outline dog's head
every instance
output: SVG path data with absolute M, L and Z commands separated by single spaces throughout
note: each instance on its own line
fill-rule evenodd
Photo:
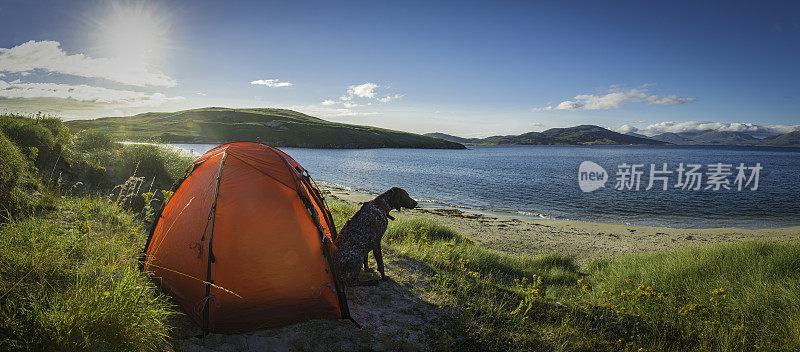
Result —
M 391 209 L 395 209 L 399 211 L 402 208 L 412 209 L 416 207 L 418 203 L 413 199 L 409 195 L 404 189 L 398 187 L 394 187 L 389 190 L 391 194 L 387 203 Z

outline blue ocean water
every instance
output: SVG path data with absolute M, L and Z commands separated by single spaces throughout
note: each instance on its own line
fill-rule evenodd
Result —
M 369 193 L 379 193 L 393 186 L 403 187 L 415 198 L 423 200 L 422 205 L 431 207 L 450 206 L 480 211 L 503 212 L 550 218 L 686 228 L 728 227 L 759 228 L 800 226 L 800 148 L 680 146 L 485 146 L 459 150 L 393 149 L 325 149 L 281 148 L 307 169 L 314 179 Z M 578 167 L 584 161 L 592 161 L 605 169 L 607 180 L 604 187 L 588 193 L 581 191 L 578 181 Z M 639 189 L 616 189 L 617 172 L 622 164 L 643 164 Z M 679 183 L 677 169 L 680 164 L 701 164 L 701 190 L 691 190 L 674 186 Z M 706 189 L 712 169 L 709 164 L 731 164 L 730 175 L 720 177 L 728 180 L 730 189 Z M 735 181 L 740 163 L 749 168 L 760 164 L 758 189 L 752 190 L 755 180 L 739 192 Z M 660 171 L 665 162 L 667 166 L 668 191 L 662 189 L 663 182 L 659 181 L 648 191 L 651 163 Z M 198 153 L 203 153 L 213 145 L 174 145 Z M 746 168 L 744 175 L 749 179 L 753 170 Z

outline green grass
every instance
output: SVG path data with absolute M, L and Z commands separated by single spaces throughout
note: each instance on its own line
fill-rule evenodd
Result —
M 593 290 L 591 297 L 592 301 L 648 319 L 667 322 L 688 338 L 699 341 L 698 348 L 705 350 L 775 350 L 800 348 L 800 243 L 781 244 L 768 242 L 751 241 L 735 244 L 717 245 L 666 252 L 627 256 L 610 262 L 594 264 L 591 276 Z M 666 295 L 659 298 L 658 292 Z
M 548 350 L 713 351 L 800 350 L 800 243 L 744 242 L 620 257 L 609 261 L 597 261 L 579 269 L 569 257 L 554 255 L 531 256 L 505 254 L 480 247 L 451 230 L 427 218 L 396 214 L 384 237 L 384 245 L 400 255 L 420 261 L 432 271 L 434 285 L 430 292 L 442 306 L 454 310 L 463 333 L 482 343 L 474 349 L 509 350 Z M 354 205 L 333 200 L 328 203 L 339 227 L 357 209 Z
M 150 350 L 163 348 L 167 340 L 167 318 L 173 313 L 165 299 L 138 269 L 136 259 L 143 242 L 144 233 L 132 215 L 100 198 L 69 198 L 58 202 L 57 210 L 47 214 L 19 219 L 0 228 L 0 341 L 0 349 L 37 351 L 42 350 L 63 351 Z
M 435 148 L 464 149 L 461 144 L 416 134 L 367 126 L 345 124 L 328 121 L 290 110 L 280 109 L 245 109 L 206 108 L 166 113 L 148 113 L 127 117 L 111 117 L 92 120 L 79 120 L 66 122 L 72 130 L 95 130 L 109 133 L 118 140 L 139 141 L 152 141 L 174 143 L 224 143 L 238 141 L 259 141 L 275 146 L 336 148 L 370 148 L 379 147 L 402 148 Z

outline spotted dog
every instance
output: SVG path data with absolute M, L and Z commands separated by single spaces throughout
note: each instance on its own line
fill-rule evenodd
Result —
M 386 279 L 381 249 L 381 239 L 387 227 L 389 219 L 393 219 L 389 213 L 392 209 L 399 210 L 404 207 L 410 209 L 417 206 L 417 202 L 409 196 L 405 190 L 397 187 L 393 187 L 369 202 L 364 203 L 360 209 L 347 221 L 339 233 L 336 241 L 337 251 L 334 257 L 334 262 L 343 282 L 349 286 L 377 285 L 378 280 L 359 280 L 362 261 L 366 270 L 370 270 L 367 265 L 368 252 L 373 252 L 382 281 Z

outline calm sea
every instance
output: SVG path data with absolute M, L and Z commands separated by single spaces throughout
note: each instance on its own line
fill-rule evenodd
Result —
M 485 147 L 471 147 L 467 150 L 377 149 L 362 150 L 282 148 L 308 170 L 314 179 L 362 192 L 379 193 L 393 186 L 403 187 L 426 207 L 456 207 L 480 212 L 507 213 L 538 217 L 687 228 L 726 227 L 759 228 L 794 226 L 800 225 L 800 148 L 669 146 L 489 146 Z M 607 181 L 603 187 L 587 194 L 579 188 L 578 167 L 584 161 L 592 161 L 605 169 Z M 701 190 L 694 190 L 678 188 L 678 167 L 681 162 L 688 171 L 687 164 L 699 164 Z M 615 187 L 621 164 L 642 164 L 639 189 L 635 190 L 635 182 L 620 190 Z M 666 162 L 668 174 L 655 174 L 667 178 L 668 190 L 662 190 L 663 181 L 655 181 L 651 190 L 646 190 L 650 177 L 650 164 L 655 164 L 656 171 L 661 171 Z M 736 166 L 745 165 L 743 185 L 752 175 L 754 166 L 760 165 L 757 190 L 754 177 L 748 186 L 738 190 Z M 721 182 L 728 180 L 730 189 L 706 189 L 713 173 Z M 179 148 L 202 154 L 214 145 L 178 144 Z M 730 174 L 715 171 L 711 164 L 731 164 Z

